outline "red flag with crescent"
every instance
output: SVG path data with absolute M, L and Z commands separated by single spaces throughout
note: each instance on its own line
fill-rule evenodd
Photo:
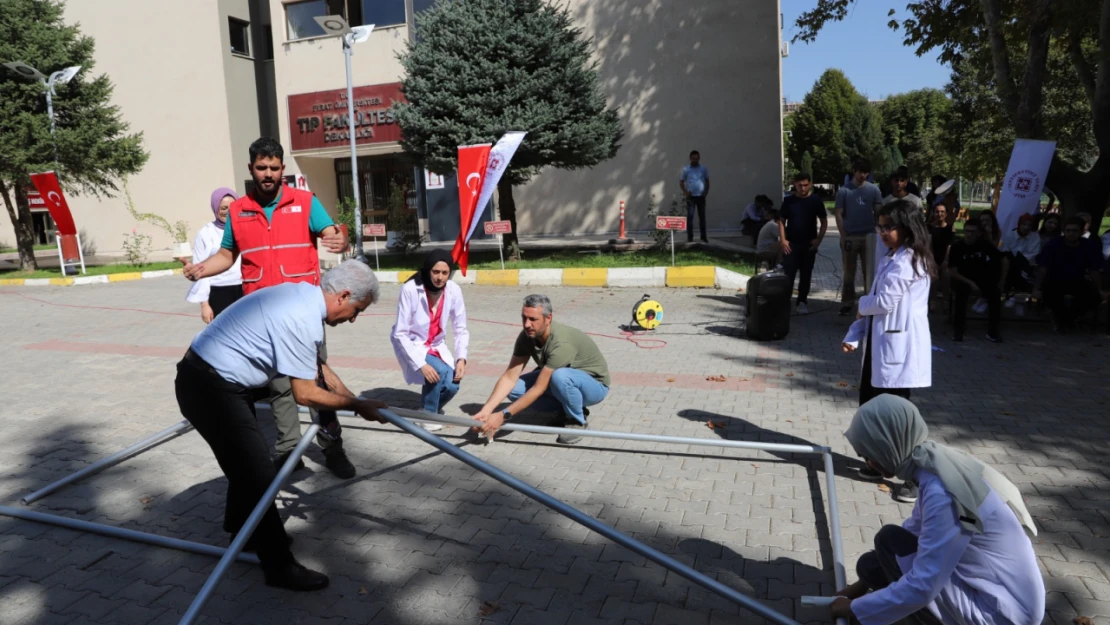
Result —
M 39 193 L 56 225 L 56 232 L 61 235 L 76 235 L 77 233 L 72 215 L 62 192 L 58 179 L 53 171 L 30 175 L 32 182 Z
M 486 173 L 491 144 L 459 146 L 457 171 L 460 209 L 460 232 L 452 252 L 452 258 L 458 264 L 463 275 L 466 275 L 469 247 L 468 227 L 473 220 Z

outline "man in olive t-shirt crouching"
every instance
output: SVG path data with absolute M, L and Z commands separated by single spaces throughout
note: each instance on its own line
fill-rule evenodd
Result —
M 522 312 L 523 329 L 516 341 L 511 360 L 482 409 L 474 418 L 485 423 L 480 429 L 485 436 L 492 437 L 501 426 L 516 414 L 534 405 L 540 412 L 560 412 L 557 425 L 570 429 L 587 428 L 588 407 L 604 400 L 609 390 L 610 378 L 607 364 L 595 342 L 582 331 L 553 321 L 553 312 L 550 300 L 545 295 L 530 295 L 524 301 Z M 568 433 L 558 436 L 558 443 L 575 444 L 582 438 Z M 530 358 L 538 365 L 534 371 L 521 375 Z M 512 402 L 508 407 L 496 412 L 499 404 L 507 398 Z

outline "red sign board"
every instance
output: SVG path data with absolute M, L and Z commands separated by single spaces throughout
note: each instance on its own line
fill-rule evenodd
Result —
M 296 151 L 345 146 L 349 145 L 347 89 L 288 95 L 289 126 L 291 133 L 291 150 Z M 391 110 L 392 103 L 405 101 L 399 82 L 379 85 L 355 87 L 353 91 L 355 119 L 354 128 L 357 145 L 400 141 L 401 131 Z
M 484 225 L 484 231 L 486 235 L 503 234 L 508 234 L 512 232 L 511 223 L 510 221 L 487 221 Z
M 658 216 L 656 219 L 656 229 L 661 230 L 687 230 L 687 217 L 674 217 Z
M 364 224 L 362 227 L 362 233 L 364 237 L 386 237 L 386 224 Z

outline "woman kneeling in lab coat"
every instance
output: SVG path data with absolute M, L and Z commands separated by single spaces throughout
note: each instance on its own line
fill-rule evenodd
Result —
M 909 399 L 911 388 L 931 387 L 931 336 L 928 317 L 928 307 L 931 279 L 937 274 L 929 234 L 921 211 L 908 201 L 900 200 L 886 205 L 879 211 L 877 230 L 888 252 L 880 259 L 870 293 L 859 300 L 859 314 L 843 341 L 842 350 L 846 353 L 856 351 L 860 341 L 864 341 L 861 378 L 859 386 L 859 404 L 863 405 L 877 395 L 890 394 Z M 894 498 L 907 503 L 916 501 L 917 487 L 908 482 L 898 489 Z M 865 467 L 859 471 L 862 478 L 874 481 L 883 479 L 877 472 Z
M 918 482 L 921 493 L 909 519 L 901 526 L 887 525 L 875 537 L 875 550 L 861 556 L 856 566 L 859 581 L 841 590 L 830 608 L 832 618 L 856 618 L 863 625 L 887 625 L 903 620 L 920 625 L 948 624 L 959 625 L 1040 625 L 1045 614 L 1045 588 L 1032 544 L 1024 528 L 1036 536 L 1036 528 L 1016 486 L 991 467 L 965 453 L 928 440 L 928 429 L 915 405 L 894 395 L 881 395 L 860 407 L 845 435 L 857 454 L 881 474 Z

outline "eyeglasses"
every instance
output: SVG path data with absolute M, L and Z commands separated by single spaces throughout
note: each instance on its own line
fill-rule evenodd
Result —
M 880 234 L 886 234 L 891 232 L 895 230 L 898 226 L 891 224 L 885 225 L 877 225 L 875 228 L 876 232 Z

